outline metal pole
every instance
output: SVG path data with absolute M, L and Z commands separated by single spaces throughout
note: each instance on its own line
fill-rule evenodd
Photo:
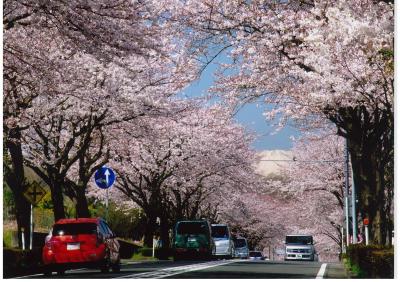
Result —
M 271 260 L 272 259 L 271 256 L 271 245 L 269 245 L 269 259 Z
M 345 149 L 345 208 L 345 215 L 346 235 L 346 246 L 350 245 L 349 244 L 349 226 L 350 228 L 349 221 L 349 174 L 349 156 L 347 139 L 346 138 Z
M 22 237 L 21 238 L 22 246 L 22 250 L 25 250 L 25 234 L 24 230 L 25 232 L 24 228 L 21 228 L 21 233 Z
M 152 244 L 153 242 L 152 247 L 152 256 L 154 259 L 155 255 L 155 239 L 153 235 L 153 240 Z
M 34 229 L 33 224 L 34 226 L 33 219 L 33 204 L 31 204 L 31 208 L 30 221 L 30 250 L 32 250 L 32 249 L 33 243 L 32 245 L 33 239 L 33 235 Z
M 353 221 L 352 219 L 353 235 L 353 244 L 356 244 L 358 240 L 357 239 L 357 223 L 356 204 L 356 189 L 354 181 L 354 175 L 352 172 L 352 215 Z
M 365 225 L 365 235 L 366 245 L 369 245 L 369 234 L 368 225 Z
M 341 245 L 342 253 L 346 253 L 346 250 L 344 242 L 344 228 L 342 225 L 341 230 Z
M 106 190 L 106 222 L 108 222 L 108 203 L 109 199 L 108 188 Z

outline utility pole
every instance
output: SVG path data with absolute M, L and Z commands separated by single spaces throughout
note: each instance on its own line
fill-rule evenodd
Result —
M 349 226 L 350 228 L 349 221 L 349 156 L 347 139 L 346 138 L 345 149 L 345 197 L 345 208 L 344 206 L 345 211 L 346 239 L 346 247 L 350 244 L 349 240 L 350 236 L 349 235 Z
M 358 242 L 357 233 L 357 223 L 356 204 L 356 189 L 354 181 L 354 175 L 352 172 L 352 215 L 353 221 L 352 219 L 353 235 L 353 242 L 351 243 L 355 244 Z

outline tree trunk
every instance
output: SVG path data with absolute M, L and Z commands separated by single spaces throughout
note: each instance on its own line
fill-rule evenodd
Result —
M 170 247 L 170 243 L 169 232 L 170 226 L 167 218 L 163 217 L 160 222 L 160 239 L 161 239 L 163 244 L 163 248 L 168 248 Z
M 145 211 L 146 217 L 147 218 L 146 222 L 146 226 L 144 236 L 144 245 L 148 247 L 152 247 L 153 243 L 153 236 L 155 235 L 156 227 L 156 216 L 154 213 Z
M 383 245 L 386 241 L 386 237 L 389 227 L 390 218 L 386 218 L 388 214 L 385 210 L 388 201 L 391 201 L 390 190 L 390 182 L 385 180 L 385 171 L 390 170 L 390 164 L 393 159 L 394 143 L 393 113 L 391 108 L 383 109 L 377 107 L 372 110 L 361 105 L 356 107 L 341 108 L 333 112 L 328 109 L 326 113 L 329 119 L 336 124 L 339 134 L 347 139 L 349 148 L 356 192 L 358 199 L 357 208 L 363 218 L 368 218 L 370 222 L 371 234 L 371 243 Z
M 88 203 L 86 198 L 85 191 L 84 187 L 78 187 L 76 192 L 77 196 L 76 201 L 76 216 L 80 218 L 86 218 L 90 217 L 90 211 L 89 213 Z
M 63 185 L 63 181 L 53 178 L 55 177 L 50 177 L 51 181 L 50 189 L 51 191 L 51 195 L 53 206 L 53 210 L 54 218 L 55 222 L 61 219 L 66 217 L 65 214 L 64 206 L 62 189 Z M 50 172 L 49 175 L 51 175 Z
M 354 180 L 356 192 L 356 196 L 358 200 L 357 210 L 357 214 L 360 212 L 362 219 L 368 218 L 370 222 L 370 226 L 371 242 L 375 244 L 384 245 L 386 242 L 386 216 L 384 211 L 386 203 L 385 202 L 385 190 L 384 171 L 380 163 L 379 156 L 376 155 L 380 153 L 375 151 L 378 146 L 364 146 L 362 150 L 358 143 L 354 144 L 350 138 L 349 141 L 349 147 L 351 158 L 352 168 L 354 175 Z
M 9 131 L 8 137 L 6 143 L 10 155 L 11 161 L 11 167 L 10 172 L 5 175 L 5 179 L 13 194 L 16 206 L 16 214 L 18 233 L 18 244 L 21 249 L 22 247 L 22 229 L 24 229 L 24 236 L 25 248 L 29 247 L 30 241 L 30 203 L 24 198 L 23 193 L 26 188 L 25 178 L 24 174 L 23 159 L 22 150 L 20 141 L 21 139 L 21 131 L 17 128 Z

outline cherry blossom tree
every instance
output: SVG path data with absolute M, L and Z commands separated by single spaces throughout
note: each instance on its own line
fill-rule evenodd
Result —
M 375 243 L 385 244 L 388 220 L 384 212 L 389 180 L 385 183 L 385 171 L 393 162 L 393 9 L 393 1 L 246 1 L 187 1 L 175 9 L 176 20 L 182 22 L 186 29 L 193 33 L 193 48 L 198 47 L 198 54 L 204 54 L 206 65 L 223 50 L 230 50 L 231 63 L 221 64 L 219 84 L 213 89 L 233 105 L 264 97 L 266 103 L 276 103 L 276 109 L 266 114 L 268 118 L 277 118 L 281 126 L 292 120 L 304 129 L 319 127 L 322 118 L 335 123 L 339 134 L 348 140 L 356 186 L 359 192 L 362 217 L 369 217 L 372 223 L 372 238 Z M 203 48 L 210 45 L 215 47 Z
M 29 230 L 29 205 L 21 195 L 25 188 L 23 166 L 25 152 L 21 148 L 23 140 L 46 142 L 57 140 L 57 135 L 66 131 L 51 125 L 59 115 L 43 120 L 33 120 L 41 115 L 34 112 L 41 111 L 42 117 L 53 114 L 52 108 L 56 107 L 65 99 L 75 108 L 78 119 L 82 117 L 82 124 L 76 125 L 82 132 L 93 116 L 88 104 L 99 111 L 95 115 L 101 116 L 106 112 L 112 117 L 106 124 L 134 118 L 143 114 L 165 96 L 173 95 L 193 78 L 193 64 L 185 53 L 185 43 L 176 37 L 177 33 L 162 21 L 157 1 L 143 3 L 139 1 L 76 1 L 72 2 L 36 1 L 5 1 L 4 6 L 4 120 L 5 143 L 12 164 L 7 167 L 6 180 L 13 192 L 17 202 L 18 226 Z M 42 145 L 42 155 L 38 156 L 39 144 L 28 144 L 25 148 L 36 147 L 35 154 L 31 154 L 29 164 L 33 165 L 32 156 L 37 156 L 35 167 L 42 172 L 46 170 L 46 164 L 40 162 L 45 159 L 45 150 Z M 89 151 L 81 150 L 82 155 L 74 159 L 82 166 L 83 162 L 89 173 L 94 168 L 89 164 L 94 161 L 82 156 Z M 88 173 L 79 174 L 80 182 L 78 186 L 83 187 Z M 47 131 L 48 135 L 44 138 L 36 136 L 39 131 Z M 86 135 L 89 139 L 101 144 L 101 139 Z M 56 218 L 63 217 L 62 206 L 56 213 Z M 101 129 L 97 123 L 95 132 L 98 137 Z M 61 161 L 47 157 L 48 163 Z M 81 189 L 68 180 L 74 188 L 75 192 Z M 51 105 L 42 105 L 43 101 L 51 101 Z M 62 117 L 59 122 L 72 122 Z M 26 234 L 25 242 L 29 242 L 29 233 Z M 28 129 L 31 136 L 25 137 L 25 133 Z M 86 148 L 94 147 L 88 144 Z M 61 202 L 61 197 L 55 195 Z M 47 114 L 43 110 L 50 110 Z
M 280 181 L 272 180 L 270 184 L 272 191 L 278 191 L 278 194 L 288 197 L 302 206 L 301 210 L 309 215 L 301 223 L 302 228 L 307 229 L 310 234 L 314 235 L 319 246 L 320 251 L 324 256 L 337 257 L 341 253 L 342 237 L 342 230 L 344 219 L 344 185 L 345 181 L 344 168 L 344 139 L 332 133 L 322 135 L 314 133 L 305 135 L 296 141 L 292 152 L 295 157 L 295 161 L 289 163 L 285 166 L 282 166 L 281 172 L 284 180 Z M 294 222 L 300 222 L 296 218 Z M 299 210 L 298 206 L 295 210 Z
M 205 217 L 216 220 L 218 211 L 223 209 L 223 205 L 232 205 L 230 201 L 237 193 L 255 188 L 256 178 L 252 165 L 254 161 L 254 153 L 249 147 L 251 139 L 241 127 L 232 123 L 229 113 L 220 107 L 204 108 L 189 104 L 184 110 L 171 116 L 152 117 L 148 116 L 140 118 L 139 124 L 132 123 L 129 131 L 126 123 L 120 131 L 121 138 L 110 144 L 114 148 L 111 153 L 114 157 L 111 162 L 118 172 L 117 184 L 111 195 L 114 201 L 129 202 L 140 207 L 147 216 L 147 230 L 145 236 L 145 244 L 150 244 L 156 228 L 156 217 L 160 218 L 161 239 L 168 245 L 169 239 L 169 230 L 177 220 Z M 98 191 L 92 190 L 91 195 L 102 198 Z

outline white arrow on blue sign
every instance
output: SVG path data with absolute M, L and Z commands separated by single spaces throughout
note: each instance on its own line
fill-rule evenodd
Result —
M 106 189 L 110 188 L 113 184 L 115 181 L 115 174 L 112 169 L 104 166 L 102 167 L 96 171 L 95 176 L 94 174 L 96 184 L 99 188 Z

